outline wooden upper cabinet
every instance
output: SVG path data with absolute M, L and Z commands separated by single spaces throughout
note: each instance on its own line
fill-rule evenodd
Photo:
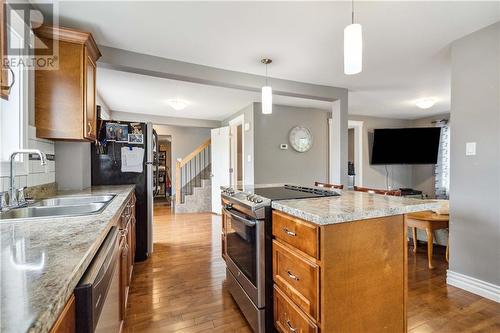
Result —
M 84 138 L 90 140 L 96 140 L 96 128 L 97 124 L 96 109 L 96 66 L 94 61 L 90 55 L 86 52 L 85 59 L 85 110 L 84 133 Z
M 55 140 L 88 141 L 96 140 L 96 62 L 101 55 L 91 34 L 66 28 L 47 26 L 42 26 L 34 31 L 41 42 L 53 46 L 58 54 L 57 69 L 36 69 L 35 74 L 35 123 L 37 131 L 37 137 Z M 58 41 L 53 44 L 51 40 Z
M 9 84 L 8 69 L 5 61 L 7 53 L 7 30 L 5 12 L 5 0 L 0 0 L 0 98 L 8 99 L 9 93 Z

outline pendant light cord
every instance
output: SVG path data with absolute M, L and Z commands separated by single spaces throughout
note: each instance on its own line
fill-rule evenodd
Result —
M 268 65 L 266 62 L 265 66 L 266 70 L 266 86 L 268 86 Z
M 351 0 L 351 4 L 352 20 L 352 24 L 354 24 L 354 0 Z

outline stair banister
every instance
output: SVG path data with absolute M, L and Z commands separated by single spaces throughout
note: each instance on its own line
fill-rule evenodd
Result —
M 211 143 L 211 139 L 208 139 L 200 145 L 190 153 L 183 158 L 178 158 L 176 162 L 175 195 L 175 200 L 176 204 L 180 204 L 182 200 L 182 188 L 193 179 L 187 176 L 186 171 L 187 171 L 189 176 L 193 176 L 193 171 L 191 168 L 192 164 L 187 165 L 193 160 L 195 167 L 199 165 L 194 159 L 198 157 L 198 159 L 203 158 L 203 163 L 199 162 L 200 170 L 195 170 L 194 175 L 196 178 L 197 173 L 201 172 L 204 167 L 210 163 L 209 159 L 209 154 L 206 153 L 206 150 L 209 149 Z

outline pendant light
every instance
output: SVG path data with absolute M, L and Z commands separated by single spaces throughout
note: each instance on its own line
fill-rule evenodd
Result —
M 354 0 L 352 0 L 351 7 L 352 5 L 352 23 L 344 29 L 344 73 L 347 75 L 359 74 L 362 70 L 362 55 L 363 51 L 362 32 L 362 25 L 354 23 Z
M 266 82 L 265 86 L 262 87 L 262 94 L 261 98 L 262 108 L 262 114 L 272 114 L 272 88 L 268 83 L 268 65 L 273 62 L 272 61 L 271 59 L 265 58 L 260 61 L 266 66 Z

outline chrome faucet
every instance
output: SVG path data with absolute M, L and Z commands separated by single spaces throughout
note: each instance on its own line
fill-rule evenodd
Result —
M 14 162 L 16 155 L 21 154 L 37 154 L 40 158 L 41 165 L 44 166 L 46 165 L 46 154 L 37 149 L 21 149 L 13 152 L 10 156 L 10 180 L 9 197 L 8 208 L 15 208 L 18 204 L 17 195 L 15 187 L 15 181 Z

